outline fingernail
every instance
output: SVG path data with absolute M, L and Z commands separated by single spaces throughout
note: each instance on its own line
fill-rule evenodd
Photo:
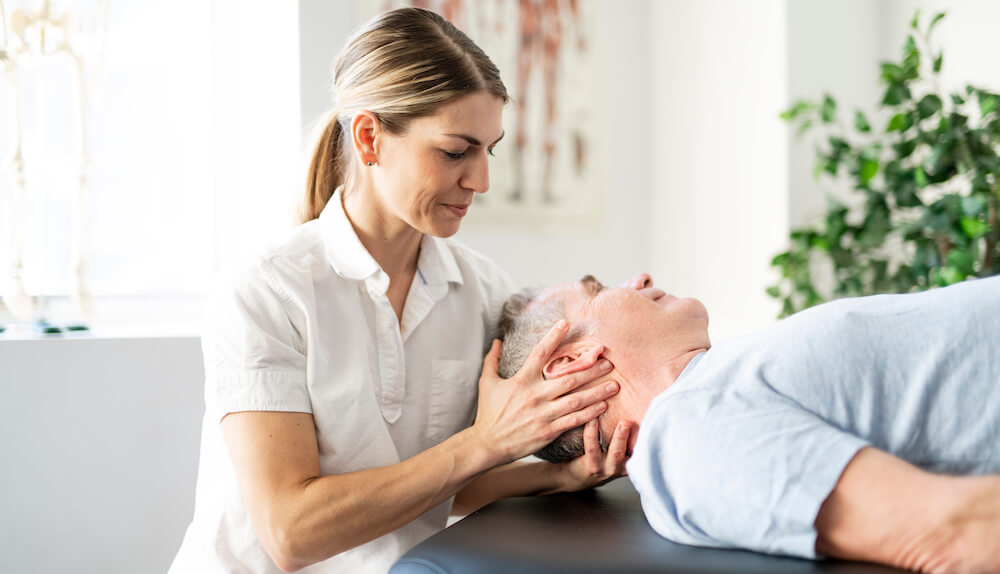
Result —
M 599 363 L 599 367 L 601 371 L 606 371 L 610 370 L 611 366 L 611 363 L 606 359 L 602 359 Z
M 607 406 L 607 402 L 603 401 L 599 404 L 599 410 L 602 411 L 606 409 L 608 405 Z
M 564 329 L 567 327 L 568 323 L 566 320 L 559 320 L 555 325 L 557 329 Z
M 611 381 L 605 387 L 607 391 L 616 391 L 620 388 L 617 382 Z

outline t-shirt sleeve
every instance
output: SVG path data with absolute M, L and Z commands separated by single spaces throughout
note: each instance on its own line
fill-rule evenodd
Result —
M 304 338 L 300 330 L 304 321 L 296 321 L 291 312 L 294 308 L 290 298 L 264 262 L 245 271 L 221 277 L 207 304 L 202 339 L 206 376 L 206 406 L 219 420 L 230 412 L 260 411 L 312 412 L 306 381 L 306 359 Z
M 634 453 L 626 468 L 639 493 L 647 520 L 658 533 L 675 542 L 700 546 L 744 548 L 767 553 L 816 558 L 814 522 L 820 507 L 835 486 L 843 470 L 866 441 L 842 431 L 767 388 L 739 393 L 685 391 L 655 399 L 642 423 Z

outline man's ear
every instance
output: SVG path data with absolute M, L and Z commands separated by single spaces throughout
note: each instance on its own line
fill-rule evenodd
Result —
M 600 345 L 589 348 L 583 345 L 571 345 L 558 348 L 551 356 L 543 367 L 543 375 L 548 379 L 553 379 L 590 368 L 598 361 L 605 348 Z

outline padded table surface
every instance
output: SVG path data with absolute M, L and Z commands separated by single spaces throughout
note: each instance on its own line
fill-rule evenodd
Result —
M 876 565 L 829 560 L 816 562 L 743 551 L 699 548 L 671 543 L 656 534 L 644 519 L 638 495 L 627 478 L 620 478 L 598 489 L 579 493 L 505 499 L 487 506 L 428 539 L 404 555 L 391 570 L 391 574 L 512 573 L 743 573 L 801 573 L 882 574 L 904 571 Z

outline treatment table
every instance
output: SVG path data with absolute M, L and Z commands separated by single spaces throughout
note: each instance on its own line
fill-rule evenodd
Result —
M 627 478 L 620 478 L 600 488 L 579 493 L 505 499 L 489 505 L 426 540 L 404 555 L 391 569 L 390 574 L 516 573 L 521 574 L 550 573 L 774 573 L 805 573 L 878 574 L 904 571 L 871 564 L 829 560 L 816 562 L 743 551 L 700 548 L 672 543 L 656 534 L 644 519 L 638 495 Z

